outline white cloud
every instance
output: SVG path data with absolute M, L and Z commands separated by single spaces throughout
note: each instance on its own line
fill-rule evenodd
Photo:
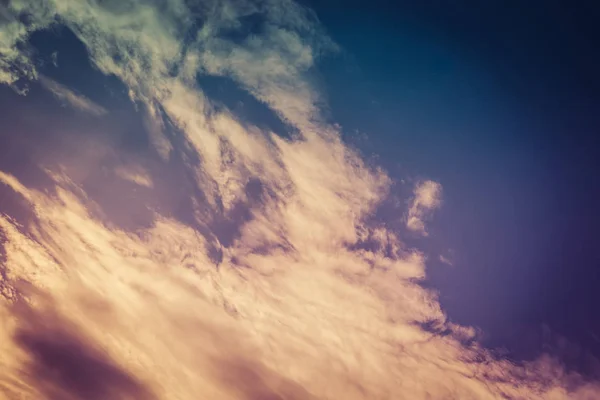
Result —
M 441 205 L 441 196 L 442 188 L 440 184 L 436 182 L 428 180 L 429 181 L 419 182 L 415 187 L 414 192 L 414 196 L 411 201 L 408 212 L 406 225 L 408 229 L 419 233 L 425 236 L 427 235 L 424 219 L 428 217 L 430 213 Z
M 173 153 L 183 162 L 181 174 L 162 174 L 128 165 L 115 173 L 142 185 L 146 195 L 167 199 L 163 190 L 177 188 L 189 202 L 191 221 L 183 221 L 155 206 L 152 225 L 133 230 L 115 227 L 92 212 L 98 200 L 62 171 L 52 173 L 57 191 L 52 194 L 27 186 L 10 174 L 0 173 L 1 186 L 21 194 L 35 215 L 35 224 L 26 232 L 7 216 L 0 215 L 0 230 L 5 238 L 6 280 L 0 286 L 22 294 L 24 301 L 0 301 L 0 392 L 11 398 L 87 398 L 196 399 L 198 395 L 215 400 L 232 398 L 339 399 L 439 398 L 494 399 L 506 397 L 534 399 L 585 399 L 598 392 L 596 385 L 571 385 L 571 378 L 549 358 L 519 366 L 495 358 L 477 345 L 462 344 L 474 337 L 473 329 L 448 323 L 435 295 L 415 282 L 425 275 L 424 255 L 403 246 L 396 234 L 364 222 L 388 193 L 391 179 L 382 171 L 369 167 L 341 141 L 337 127 L 322 123 L 319 91 L 311 84 L 310 71 L 320 51 L 334 47 L 308 11 L 286 0 L 196 2 L 194 10 L 205 25 L 182 56 L 182 41 L 194 22 L 187 2 L 52 0 L 37 8 L 35 0 L 14 0 L 10 7 L 10 34 L 1 37 L 9 73 L 35 75 L 25 53 L 13 54 L 31 30 L 49 26 L 59 17 L 85 44 L 95 67 L 124 81 L 134 99 L 145 104 L 152 141 L 161 157 L 155 164 L 167 170 Z M 239 122 L 229 111 L 217 112 L 193 79 L 198 72 L 223 75 L 237 81 L 298 129 L 302 137 L 286 139 Z M 408 228 L 425 233 L 423 221 L 440 203 L 441 185 L 428 181 L 418 185 L 408 212 Z M 253 36 L 230 35 L 242 23 L 240 17 L 259 12 L 265 28 Z M 185 144 L 173 141 L 159 112 L 159 107 L 184 136 Z M 117 192 L 118 206 L 136 208 L 140 199 Z M 15 16 L 29 11 L 30 25 L 22 27 Z M 452 332 L 444 337 L 420 326 L 424 324 Z M 217 246 L 221 256 L 216 269 L 210 246 Z M 51 369 L 46 354 L 61 354 Z M 355 250 L 357 244 L 368 239 L 377 244 Z M 80 376 L 77 386 L 63 376 Z M 113 152 L 127 158 L 123 150 L 114 146 Z M 179 75 L 171 73 L 179 61 Z

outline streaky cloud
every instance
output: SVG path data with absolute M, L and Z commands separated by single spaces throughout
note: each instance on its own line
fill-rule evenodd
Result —
M 86 186 L 72 176 L 89 160 L 74 157 L 69 168 L 45 168 L 54 188 L 51 192 L 25 184 L 9 171 L 0 172 L 0 189 L 18 195 L 33 214 L 30 224 L 17 224 L 8 210 L 0 212 L 0 232 L 3 238 L 2 297 L 0 304 L 0 397 L 28 399 L 52 398 L 227 399 L 549 399 L 590 399 L 600 393 L 598 385 L 566 371 L 550 356 L 519 365 L 497 357 L 478 345 L 475 329 L 448 322 L 435 294 L 419 284 L 426 274 L 426 255 L 404 244 L 398 232 L 366 222 L 391 192 L 392 178 L 380 168 L 371 166 L 342 141 L 338 126 L 324 122 L 322 97 L 311 76 L 320 55 L 338 50 L 310 10 L 288 0 L 237 1 L 130 0 L 101 2 L 73 0 L 12 0 L 2 12 L 0 31 L 0 79 L 7 84 L 41 78 L 26 47 L 29 34 L 63 24 L 85 45 L 95 69 L 120 79 L 140 111 L 154 148 L 132 160 L 119 145 L 87 146 L 86 158 L 102 151 L 124 161 L 110 172 L 129 185 L 108 184 L 101 173 L 85 178 L 95 184 Z M 216 107 L 197 81 L 198 73 L 228 77 L 265 104 L 298 133 L 284 138 L 239 119 L 234 110 Z M 441 204 L 441 184 L 427 180 L 417 185 L 406 213 L 408 229 L 426 235 L 425 221 Z M 119 224 L 108 218 L 110 207 L 127 210 L 144 209 L 149 218 L 139 225 Z M 260 28 L 247 30 L 244 23 L 254 18 Z M 111 188 L 110 203 L 98 201 Z M 76 93 L 62 84 L 59 93 Z
M 48 90 L 58 99 L 74 108 L 96 116 L 101 116 L 107 114 L 107 110 L 84 96 L 76 93 L 65 86 L 49 78 L 39 74 L 38 79 L 41 85 Z

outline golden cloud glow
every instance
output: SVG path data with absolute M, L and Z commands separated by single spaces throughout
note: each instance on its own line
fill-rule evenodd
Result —
M 519 366 L 496 358 L 478 346 L 473 328 L 448 323 L 435 295 L 417 283 L 425 276 L 425 255 L 406 247 L 394 232 L 365 222 L 389 192 L 391 180 L 384 171 L 370 167 L 341 141 L 338 129 L 321 121 L 319 107 L 320 96 L 307 77 L 319 51 L 335 48 L 306 9 L 285 0 L 258 2 L 198 2 L 206 21 L 195 40 L 182 52 L 181 40 L 194 21 L 185 1 L 163 1 L 161 11 L 153 1 L 98 2 L 74 0 L 53 0 L 36 9 L 34 0 L 18 0 L 9 5 L 10 31 L 0 37 L 2 55 L 13 76 L 35 71 L 26 54 L 16 52 L 32 31 L 51 26 L 58 16 L 86 46 L 97 69 L 126 83 L 131 98 L 139 102 L 153 147 L 146 155 L 112 169 L 115 176 L 134 185 L 124 187 L 87 172 L 82 179 L 79 167 L 92 158 L 98 169 L 112 153 L 128 160 L 129 153 L 115 145 L 93 157 L 94 146 L 86 146 L 86 159 L 73 157 L 68 168 L 46 169 L 53 190 L 31 187 L 7 172 L 0 172 L 1 190 L 15 194 L 32 214 L 30 222 L 20 223 L 7 212 L 0 214 L 0 231 L 4 252 L 0 273 L 0 397 L 8 399 L 349 399 L 593 399 L 599 386 L 580 382 L 549 358 Z M 218 111 L 193 79 L 197 71 L 230 77 L 266 104 L 299 133 L 288 139 L 239 121 L 230 111 Z M 440 204 L 441 185 L 429 180 L 417 186 L 407 215 L 409 228 L 425 234 L 423 219 Z M 264 34 L 235 41 L 220 33 L 237 28 L 242 17 L 253 14 L 265 16 Z M 150 221 L 130 227 L 116 210 L 136 211 L 144 209 Z M 28 26 L 18 26 L 19 14 L 30 11 Z M 172 73 L 174 60 L 179 60 L 177 73 Z M 112 188 L 108 201 L 100 196 Z

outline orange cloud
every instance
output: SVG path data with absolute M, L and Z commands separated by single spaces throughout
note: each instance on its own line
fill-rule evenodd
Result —
M 193 22 L 185 1 L 169 0 L 160 11 L 150 2 L 94 4 L 71 0 L 50 1 L 40 10 L 30 0 L 22 0 L 9 6 L 12 27 L 20 27 L 0 39 L 14 69 L 27 64 L 27 53 L 14 55 L 32 30 L 46 28 L 59 17 L 86 46 L 97 69 L 120 79 L 145 111 L 146 124 L 155 151 L 125 163 L 109 163 L 110 179 L 92 172 L 88 158 L 104 168 L 108 153 L 127 159 L 128 153 L 109 142 L 94 156 L 94 146 L 86 146 L 86 157 L 72 157 L 68 168 L 47 167 L 54 191 L 47 191 L 25 184 L 9 172 L 0 172 L 1 189 L 17 195 L 34 215 L 29 223 L 20 226 L 8 213 L 0 215 L 4 251 L 0 313 L 0 395 L 6 398 L 275 399 L 499 399 L 588 399 L 599 393 L 597 384 L 577 382 L 549 358 L 519 366 L 493 356 L 479 346 L 472 328 L 448 323 L 435 295 L 418 284 L 425 275 L 425 255 L 404 246 L 396 233 L 365 222 L 390 191 L 391 178 L 382 170 L 370 167 L 341 141 L 338 128 L 325 123 L 320 115 L 319 92 L 306 77 L 320 52 L 334 47 L 308 11 L 286 0 L 262 2 L 201 2 L 207 22 L 184 52 L 180 43 Z M 193 79 L 198 72 L 226 75 L 247 89 L 297 129 L 298 135 L 287 140 L 240 121 L 229 111 L 217 111 Z M 424 233 L 424 220 L 440 203 L 441 185 L 428 181 L 418 185 L 408 212 L 408 228 Z M 264 35 L 232 39 L 221 32 L 238 28 L 242 17 L 258 13 L 265 17 Z M 144 224 L 117 223 L 129 214 L 144 208 Z M 19 14 L 28 11 L 30 25 L 19 26 Z

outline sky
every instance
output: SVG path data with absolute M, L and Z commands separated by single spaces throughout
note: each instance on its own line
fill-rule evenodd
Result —
M 390 1 L 186 0 L 7 0 L 0 7 L 0 398 L 45 399 L 594 399 L 600 397 L 600 321 L 595 305 L 599 304 L 598 205 L 599 48 L 593 39 L 598 10 L 585 0 L 575 7 L 565 2 Z
M 368 151 L 376 154 L 398 175 L 423 174 L 443 182 L 445 189 L 444 211 L 433 221 L 439 230 L 435 251 L 453 250 L 457 269 L 432 268 L 429 272 L 433 286 L 441 289 L 441 299 L 446 309 L 458 322 L 483 326 L 494 345 L 519 348 L 522 334 L 540 333 L 543 324 L 598 352 L 598 268 L 597 241 L 599 220 L 594 210 L 600 199 L 598 174 L 599 79 L 596 71 L 599 62 L 594 23 L 599 14 L 591 2 L 581 2 L 576 8 L 565 2 L 489 2 L 484 6 L 475 2 L 375 2 L 368 8 L 357 2 L 344 2 L 345 13 L 338 12 L 343 3 L 326 2 L 316 10 L 334 38 L 349 52 L 347 59 L 337 61 L 326 79 L 331 106 L 351 137 L 355 132 L 368 133 Z M 348 81 L 354 81 L 350 89 L 341 90 Z

